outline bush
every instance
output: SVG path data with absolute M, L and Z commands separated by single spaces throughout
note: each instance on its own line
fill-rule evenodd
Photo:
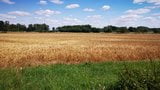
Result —
M 148 68 L 144 69 L 145 68 L 141 69 L 136 69 L 130 68 L 125 65 L 125 67 L 123 71 L 119 74 L 119 78 L 118 82 L 114 85 L 108 88 L 111 90 L 159 90 L 160 88 L 160 69 L 159 71 L 160 65 L 153 62 L 151 62 Z

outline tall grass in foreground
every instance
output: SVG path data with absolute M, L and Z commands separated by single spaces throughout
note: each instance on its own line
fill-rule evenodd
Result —
M 122 72 L 120 73 L 117 83 L 116 83 L 109 88 L 109 89 L 116 90 L 159 90 L 160 88 L 160 72 L 159 67 L 160 69 L 160 63 L 158 62 L 152 61 L 152 59 L 149 63 L 148 61 L 148 65 L 146 65 L 147 67 L 142 69 L 138 68 L 129 67 L 127 64 L 124 64 L 124 68 Z
M 115 62 L 95 63 L 73 64 L 69 65 L 63 64 L 52 65 L 46 66 L 31 67 L 25 68 L 12 68 L 0 69 L 0 90 L 9 90 L 7 89 L 14 90 L 44 90 L 44 89 L 51 90 L 70 90 L 74 89 L 79 90 L 127 90 L 158 90 L 159 86 L 160 76 L 159 72 L 158 67 L 160 67 L 159 61 L 153 62 L 153 64 L 149 64 L 151 63 L 147 61 L 141 61 L 137 62 L 124 62 Z M 147 87 L 148 84 L 150 88 Z

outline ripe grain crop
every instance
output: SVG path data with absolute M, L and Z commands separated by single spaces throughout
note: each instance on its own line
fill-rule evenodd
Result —
M 73 64 L 85 62 L 94 62 L 113 61 L 130 60 L 132 61 L 152 59 L 159 59 L 160 57 L 160 35 L 158 34 L 115 34 L 95 33 L 2 33 L 4 34 L 0 34 L 0 66 L 1 68 L 8 67 L 18 67 L 33 66 L 50 64 L 63 63 L 69 64 L 73 63 Z

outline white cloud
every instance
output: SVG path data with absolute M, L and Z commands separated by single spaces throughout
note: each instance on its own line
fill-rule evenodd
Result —
M 105 11 L 106 11 L 110 9 L 110 6 L 109 5 L 105 5 L 101 8 Z
M 78 25 L 82 24 L 82 21 L 77 18 L 71 17 L 64 17 L 63 20 L 61 20 L 58 22 L 62 24 L 60 25 Z
M 144 17 L 143 20 L 153 20 L 155 18 L 148 16 L 150 17 Z
M 151 9 L 155 9 L 160 8 L 160 6 L 158 5 L 154 5 L 156 6 L 147 6 L 144 8 Z
M 3 2 L 9 4 L 14 4 L 16 3 L 9 0 L 0 0 L 0 2 Z
M 39 4 L 44 5 L 48 4 L 46 3 L 48 2 L 44 0 L 40 0 Z
M 129 15 L 124 15 L 120 16 L 119 20 L 125 22 L 133 21 L 137 21 L 139 19 L 143 17 L 143 16 L 138 15 L 134 14 L 127 14 Z
M 87 16 L 87 18 L 95 20 L 96 19 L 97 20 L 98 19 L 102 19 L 102 15 L 93 15 L 91 16 Z
M 113 22 L 110 22 L 114 25 L 123 26 L 134 26 L 143 25 L 142 22 L 143 21 L 145 20 L 143 18 L 145 17 L 143 15 L 150 12 L 151 10 L 147 8 L 139 8 L 141 9 L 129 10 L 125 11 L 125 14 L 120 16 L 120 17 L 117 18 L 111 21 Z
M 133 0 L 133 3 L 141 3 L 147 1 L 145 0 Z
M 63 4 L 64 2 L 60 0 L 48 0 L 51 2 L 55 4 Z
M 84 9 L 83 10 L 83 11 L 90 12 L 96 11 L 94 9 L 90 8 L 86 8 Z
M 143 14 L 148 13 L 152 10 L 144 8 L 139 8 L 141 9 L 132 10 L 128 10 L 124 13 L 131 14 Z
M 15 16 L 14 16 L 6 14 L 0 14 L 0 18 L 3 19 L 15 19 L 17 17 Z
M 40 17 L 34 17 L 35 19 L 42 20 L 44 18 Z
M 160 16 L 160 13 L 153 13 L 155 14 L 151 14 L 154 16 Z
M 76 18 L 65 17 L 63 18 L 65 21 L 69 21 L 74 22 L 72 21 L 76 22 L 80 22 L 80 20 Z
M 61 14 L 61 12 L 59 11 L 55 11 L 48 9 L 44 10 L 41 10 L 34 12 L 38 15 L 50 16 L 56 14 Z
M 41 17 L 34 17 L 35 21 L 35 23 L 44 23 L 48 24 L 52 26 L 52 23 L 54 26 L 57 22 L 58 24 L 58 20 L 52 19 L 54 18 Z
M 160 18 L 156 17 L 155 17 L 147 16 L 149 17 L 144 17 L 142 21 L 141 19 L 142 24 L 149 27 L 158 27 L 159 29 L 160 22 Z
M 132 10 L 128 10 L 124 12 L 124 15 L 122 15 L 114 19 L 110 20 L 110 24 L 118 26 L 140 26 L 155 27 L 159 27 L 160 23 L 159 13 L 151 14 L 152 15 L 146 14 L 152 11 L 150 10 L 157 8 L 158 8 L 160 7 L 154 6 L 150 7 L 148 7 Z
M 13 12 L 8 12 L 8 14 L 19 16 L 29 16 L 31 14 L 29 12 L 21 11 L 11 11 Z
M 91 15 L 86 17 L 84 22 L 85 24 L 89 24 L 96 27 L 103 27 L 106 23 L 108 21 L 104 20 L 102 19 L 104 19 L 102 15 L 100 15 L 96 14 L 98 15 Z
M 119 26 L 135 26 L 139 24 L 139 21 L 138 20 L 142 18 L 142 16 L 136 15 L 124 15 L 122 16 L 121 16 L 117 18 L 110 20 L 109 24 Z
M 78 4 L 71 4 L 66 6 L 67 9 L 71 9 L 80 7 L 80 5 Z
M 81 20 L 72 16 L 67 16 L 69 17 L 57 18 L 56 19 L 52 17 L 34 17 L 34 19 L 33 19 L 35 23 L 45 23 L 51 26 L 50 27 L 50 28 L 54 26 L 55 27 L 67 25 L 79 25 L 83 24 Z
M 160 4 L 160 0 L 133 0 L 133 3 L 144 3 L 145 2 L 150 3 L 154 3 L 155 5 L 159 5 Z

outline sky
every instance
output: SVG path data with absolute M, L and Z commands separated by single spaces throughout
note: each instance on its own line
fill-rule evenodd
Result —
M 10 21 L 10 23 L 14 23 L 14 24 L 18 23 L 25 24 L 25 25 L 39 23 L 39 24 L 44 23 L 48 24 L 51 27 L 55 27 L 67 25 L 82 25 L 89 24 L 95 27 L 102 27 L 110 25 L 121 26 L 128 26 L 126 27 L 133 26 L 141 26 L 156 27 L 160 27 L 160 0 L 0 0 L 0 20 L 6 21 Z

